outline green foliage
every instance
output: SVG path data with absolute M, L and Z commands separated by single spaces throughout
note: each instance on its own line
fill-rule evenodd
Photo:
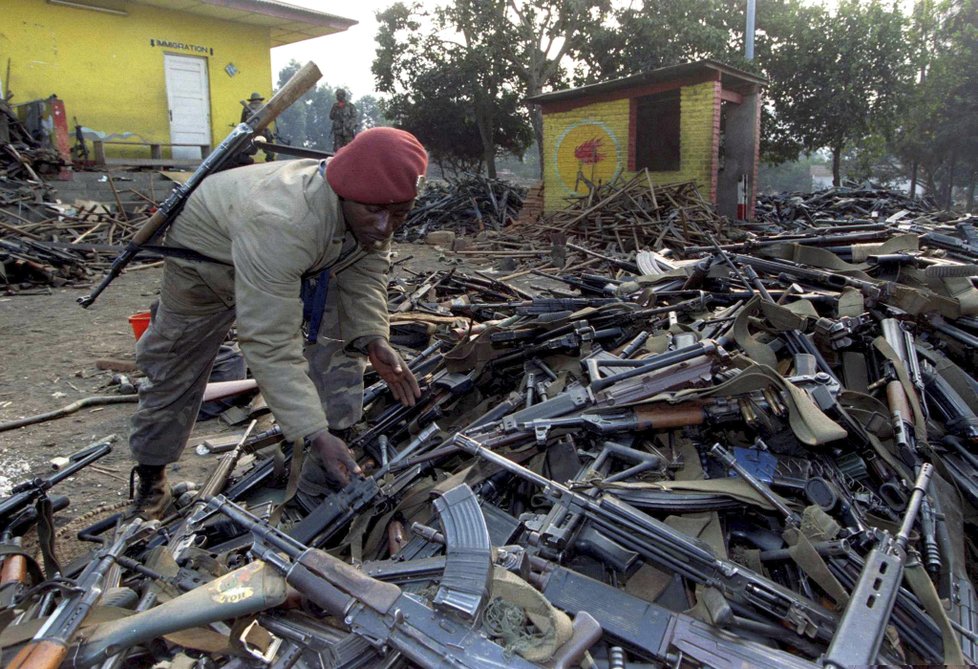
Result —
M 574 53 L 584 66 L 577 69 L 575 83 L 579 85 L 635 74 L 667 66 L 709 58 L 733 64 L 742 63 L 740 37 L 743 33 L 744 15 L 743 3 L 724 0 L 646 0 L 638 5 L 632 3 L 615 11 L 613 23 L 599 26 L 591 40 Z
M 904 98 L 902 119 L 894 138 L 893 149 L 906 165 L 918 168 L 929 192 L 937 195 L 944 205 L 950 207 L 953 203 L 953 190 L 955 186 L 969 189 L 967 207 L 972 206 L 975 181 L 978 176 L 978 31 L 978 1 L 968 0 L 931 2 L 923 0 L 916 5 L 912 20 L 913 63 L 917 71 L 917 83 Z
M 842 0 L 833 16 L 822 6 L 805 6 L 795 0 L 776 0 L 757 14 L 763 37 L 759 39 L 758 56 L 771 83 L 767 94 L 772 103 L 764 117 L 762 149 L 769 160 L 785 160 L 802 151 L 811 152 L 824 147 L 832 150 L 834 178 L 838 184 L 842 153 L 849 146 L 874 133 L 889 135 L 895 126 L 900 102 L 911 76 L 908 60 L 908 47 L 904 32 L 904 18 L 896 7 L 886 7 L 879 1 Z
M 329 112 L 335 100 L 335 88 L 325 83 L 320 83 L 282 113 L 276 121 L 276 131 L 282 141 L 291 145 L 325 151 L 332 151 L 332 122 L 329 118 Z M 360 119 L 360 129 L 387 124 L 376 98 L 370 95 L 356 100 L 350 96 L 350 100 L 356 105 Z M 293 60 L 278 73 L 278 88 L 283 85 L 301 68 L 301 64 Z
M 589 33 L 599 25 L 610 7 L 609 0 L 456 0 L 430 10 L 417 3 L 410 5 L 398 3 L 379 14 L 378 51 L 373 67 L 379 90 L 392 96 L 387 112 L 428 137 L 446 131 L 455 141 L 432 140 L 445 147 L 438 152 L 444 161 L 470 166 L 476 158 L 471 141 L 473 124 L 481 144 L 481 162 L 493 177 L 496 157 L 500 150 L 521 156 L 530 142 L 526 124 L 529 119 L 539 144 L 542 139 L 542 120 L 537 109 L 529 113 L 518 104 L 522 98 L 542 93 L 545 86 L 565 86 L 566 75 L 561 66 L 566 53 L 587 43 Z M 462 119 L 448 117 L 461 113 Z

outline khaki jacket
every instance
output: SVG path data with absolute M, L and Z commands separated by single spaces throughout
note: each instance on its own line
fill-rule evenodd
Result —
M 319 162 L 314 160 L 275 161 L 226 171 L 208 177 L 192 195 L 167 234 L 167 244 L 189 248 L 229 265 L 169 259 L 161 296 L 169 308 L 188 314 L 204 314 L 230 307 L 236 308 L 238 342 L 267 403 L 287 438 L 295 441 L 329 427 L 316 390 L 307 373 L 301 332 L 302 306 L 299 295 L 302 278 L 333 267 L 329 291 L 337 291 L 340 332 L 346 345 L 363 336 L 389 336 L 387 297 L 390 245 L 368 252 L 362 249 L 346 226 L 339 199 L 319 172 Z

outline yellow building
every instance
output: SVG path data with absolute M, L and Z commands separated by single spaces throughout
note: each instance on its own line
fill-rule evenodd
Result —
M 657 184 L 694 180 L 703 195 L 716 205 L 719 212 L 732 218 L 751 218 L 754 199 L 759 143 L 761 78 L 713 61 L 702 61 L 660 69 L 612 81 L 531 97 L 527 101 L 541 105 L 544 125 L 544 187 L 545 211 L 563 209 L 567 197 L 587 192 L 588 183 L 607 183 L 619 175 L 630 176 L 646 167 Z
M 356 21 L 271 0 L 2 0 L 0 15 L 0 73 L 5 89 L 13 93 L 12 105 L 55 95 L 64 103 L 67 119 L 85 127 L 87 137 L 161 144 L 188 144 L 172 149 L 174 158 L 199 159 L 203 148 L 218 144 L 240 120 L 243 101 L 256 91 L 267 98 L 272 91 L 270 48 L 345 30 Z M 136 155 L 133 149 L 107 144 L 106 154 Z

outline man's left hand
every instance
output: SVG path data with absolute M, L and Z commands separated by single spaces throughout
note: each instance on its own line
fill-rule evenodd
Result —
M 367 347 L 367 354 L 373 367 L 387 384 L 396 400 L 406 406 L 414 406 L 417 398 L 422 394 L 416 378 L 400 356 L 390 345 L 386 339 L 380 338 L 370 342 Z

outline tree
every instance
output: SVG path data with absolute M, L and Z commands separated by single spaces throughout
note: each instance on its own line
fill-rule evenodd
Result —
M 456 0 L 429 12 L 417 4 L 409 6 L 398 4 L 379 14 L 378 54 L 373 66 L 380 91 L 420 100 L 424 95 L 429 102 L 432 97 L 417 86 L 423 78 L 430 83 L 434 72 L 440 72 L 440 79 L 450 78 L 451 70 L 470 72 L 464 91 L 458 92 L 479 132 L 483 147 L 483 161 L 492 176 L 497 148 L 507 143 L 498 141 L 497 136 L 511 126 L 514 119 L 526 120 L 526 113 L 511 107 L 510 100 L 541 94 L 546 86 L 566 86 L 566 74 L 562 67 L 569 53 L 585 45 L 591 32 L 599 26 L 610 6 L 609 0 Z M 542 117 L 538 109 L 533 109 L 530 118 L 538 145 L 542 148 Z M 519 147 L 520 143 L 509 137 L 509 145 Z M 432 26 L 427 30 L 420 30 L 424 24 Z M 526 143 L 516 154 L 521 155 Z
M 500 112 L 505 112 L 506 92 L 511 76 L 497 43 L 492 41 L 488 14 L 466 15 L 472 7 L 461 2 L 455 5 L 427 10 L 416 4 L 409 7 L 398 3 L 377 15 L 381 26 L 378 36 L 378 54 L 373 66 L 379 90 L 392 95 L 387 111 L 399 124 L 414 131 L 425 144 L 437 145 L 439 158 L 453 163 L 470 164 L 473 160 L 472 130 L 476 133 L 481 151 L 478 163 L 484 164 L 490 177 L 495 177 L 495 156 L 501 142 L 522 153 L 527 142 L 520 140 L 520 134 L 505 137 Z M 450 126 L 451 135 L 458 144 L 446 144 L 439 132 L 439 125 Z M 422 18 L 432 27 L 427 33 L 420 30 Z
M 583 84 L 640 73 L 680 63 L 709 58 L 733 64 L 742 62 L 740 41 L 736 38 L 743 35 L 743 3 L 726 0 L 646 0 L 637 7 L 630 4 L 615 11 L 612 23 L 599 26 L 585 48 L 577 50 L 574 54 L 584 66 L 577 71 L 576 84 Z
M 912 24 L 913 63 L 917 71 L 916 84 L 904 99 L 901 120 L 893 145 L 895 151 L 910 167 L 912 187 L 916 187 L 918 172 L 925 179 L 929 193 L 938 197 L 944 206 L 952 207 L 955 185 L 965 188 L 965 205 L 969 210 L 974 204 L 975 183 L 978 178 L 978 120 L 974 111 L 978 108 L 978 2 L 971 0 L 955 2 L 933 2 L 922 0 L 914 8 Z
M 575 52 L 582 54 L 603 22 L 611 7 L 610 0 L 507 0 L 501 10 L 495 10 L 495 39 L 503 44 L 503 51 L 522 85 L 522 93 L 528 97 L 540 95 L 546 86 L 559 88 L 566 84 L 566 75 L 562 67 L 566 57 Z M 541 167 L 544 163 L 543 123 L 542 113 L 538 106 L 533 106 L 530 116 Z M 479 6 L 488 5 L 478 0 L 465 0 Z
M 374 95 L 366 95 L 356 100 L 355 104 L 360 116 L 360 128 L 365 130 L 371 128 L 389 125 L 389 122 L 383 112 L 380 101 Z
M 806 7 L 793 0 L 783 0 L 777 11 L 771 11 L 770 22 L 761 24 L 766 43 L 762 66 L 771 83 L 767 93 L 773 104 L 767 111 L 764 124 L 765 152 L 770 159 L 785 159 L 797 155 L 799 149 L 809 153 L 821 148 L 828 148 L 832 154 L 833 182 L 839 186 L 842 156 L 846 148 L 875 132 L 888 137 L 896 124 L 898 103 L 910 80 L 903 17 L 897 8 L 885 8 L 880 1 L 842 0 L 833 16 L 823 7 Z
M 422 73 L 415 80 L 416 90 L 412 93 L 396 93 L 384 105 L 387 114 L 396 120 L 399 126 L 415 134 L 427 148 L 433 160 L 443 171 L 479 171 L 486 163 L 485 142 L 473 110 L 478 103 L 471 97 L 468 83 L 475 74 L 462 67 L 454 67 L 449 63 L 443 67 L 433 68 Z M 482 118 L 493 117 L 495 126 L 492 131 L 493 155 L 500 149 L 521 156 L 532 136 L 525 116 L 520 113 L 519 100 L 513 93 L 504 94 L 493 101 L 495 108 Z M 495 159 L 489 173 L 495 176 Z

